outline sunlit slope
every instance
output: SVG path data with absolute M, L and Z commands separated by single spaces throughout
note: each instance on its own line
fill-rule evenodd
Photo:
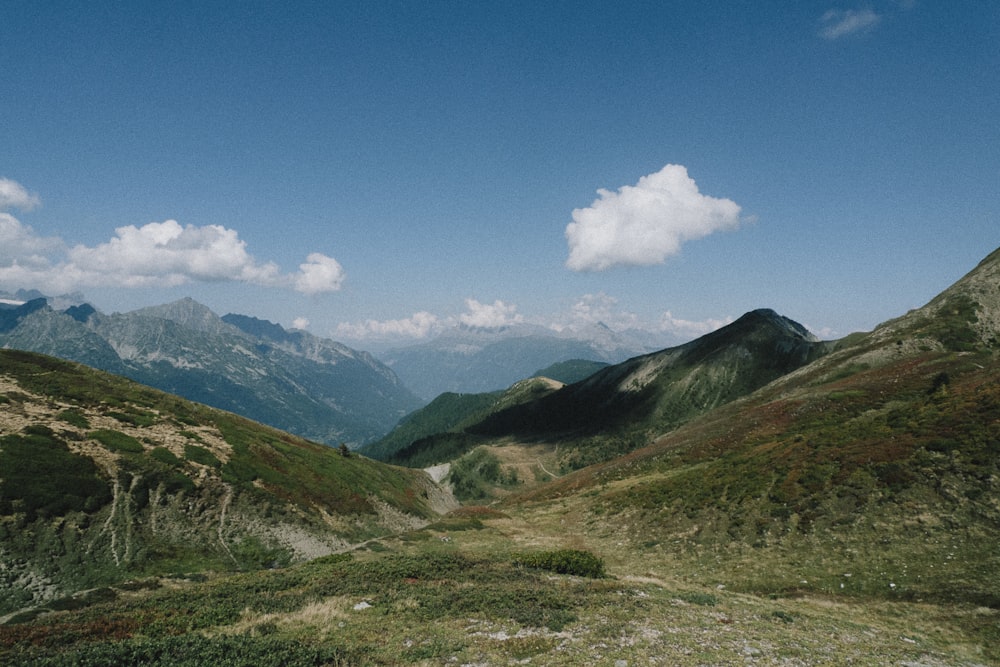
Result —
M 418 525 L 433 515 L 437 490 L 422 472 L 392 467 L 290 435 L 225 412 L 212 409 L 86 367 L 31 353 L 0 349 L 0 611 L 92 585 L 152 572 L 265 567 L 332 552 L 355 542 Z
M 995 253 L 925 307 L 841 342 L 837 350 L 752 394 L 695 419 L 625 457 L 566 476 L 512 502 L 571 500 L 592 518 L 583 524 L 628 546 L 703 561 L 705 573 L 756 591 L 818 590 L 1000 606 L 998 539 L 1000 535 L 1000 326 L 1000 253 Z

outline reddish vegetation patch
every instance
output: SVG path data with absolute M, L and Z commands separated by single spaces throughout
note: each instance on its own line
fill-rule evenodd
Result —
M 20 644 L 43 647 L 63 647 L 68 644 L 83 641 L 102 641 L 123 640 L 132 637 L 140 623 L 135 619 L 100 619 L 81 623 L 68 623 L 45 625 L 20 624 L 9 626 L 0 626 L 0 647 L 11 648 Z
M 447 516 L 457 518 L 477 518 L 481 519 L 500 518 L 510 518 L 501 511 L 485 506 L 477 506 L 471 505 L 461 507 L 449 513 Z

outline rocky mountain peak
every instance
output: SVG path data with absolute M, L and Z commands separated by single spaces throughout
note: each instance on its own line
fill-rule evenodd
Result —
M 144 308 L 134 311 L 134 315 L 170 320 L 190 329 L 215 334 L 223 332 L 232 334 L 235 330 L 226 323 L 215 313 L 211 309 L 189 297 L 185 297 L 176 301 L 166 304 Z
M 230 313 L 220 318 L 225 322 L 238 328 L 246 333 L 256 337 L 277 342 L 289 342 L 295 339 L 295 336 L 286 330 L 279 324 L 251 316 Z
M 21 320 L 30 314 L 48 307 L 48 303 L 45 297 L 41 297 L 27 301 L 21 305 L 0 310 L 0 333 L 9 331 L 16 327 Z

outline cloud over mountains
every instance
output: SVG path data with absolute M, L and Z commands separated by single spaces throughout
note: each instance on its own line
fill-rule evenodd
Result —
M 565 266 L 576 271 L 601 271 L 617 266 L 639 266 L 663 263 L 667 258 L 678 253 L 683 243 L 720 231 L 735 229 L 739 225 L 740 206 L 731 200 L 711 197 L 701 193 L 683 165 L 666 165 L 658 172 L 644 176 L 633 186 L 623 186 L 616 192 L 598 189 L 599 198 L 586 208 L 572 211 L 573 222 L 567 225 L 565 235 L 570 250 Z
M 432 337 L 450 328 L 461 325 L 480 328 L 494 328 L 525 323 L 525 317 L 517 311 L 517 306 L 498 299 L 491 303 L 482 303 L 473 298 L 465 298 L 466 311 L 456 316 L 439 316 L 426 311 L 420 311 L 407 318 L 383 320 L 379 321 L 372 319 L 357 323 L 340 323 L 334 332 L 336 336 L 352 340 L 390 340 L 411 341 Z
M 14 208 L 29 210 L 39 203 L 38 197 L 30 194 L 19 184 L 9 179 L 0 179 L 0 287 L 30 287 L 58 292 L 90 287 L 110 286 L 125 287 L 173 286 L 196 282 L 243 282 L 261 286 L 289 288 L 309 295 L 339 290 L 345 277 L 344 270 L 335 259 L 318 252 L 311 253 L 295 273 L 283 274 L 275 262 L 260 262 L 251 255 L 237 231 L 220 225 L 184 226 L 174 220 L 118 227 L 112 239 L 92 247 L 78 245 L 70 247 L 59 237 L 43 237 L 4 210 Z

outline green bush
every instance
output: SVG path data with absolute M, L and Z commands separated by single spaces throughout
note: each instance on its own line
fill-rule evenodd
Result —
M 58 419 L 71 425 L 86 429 L 90 427 L 90 423 L 89 422 L 82 412 L 76 409 L 67 409 L 57 415 Z
M 354 664 L 354 660 L 339 648 L 315 647 L 296 640 L 239 636 L 204 637 L 196 634 L 182 636 L 157 639 L 133 639 L 122 641 L 87 644 L 73 650 L 58 652 L 47 652 L 30 657 L 19 658 L 18 664 L 36 667 L 46 667 L 116 665 L 157 665 L 161 667 L 194 667 L 202 665 L 253 665 L 257 667 L 317 667 L 325 665 Z
M 27 428 L 24 435 L 9 435 L 0 439 L 0 514 L 26 513 L 30 521 L 36 516 L 60 516 L 72 511 L 93 511 L 111 500 L 110 485 L 99 475 L 97 467 L 90 458 L 70 452 L 66 444 L 46 427 L 36 426 Z
M 221 467 L 221 462 L 210 450 L 198 445 L 184 444 L 184 455 L 187 460 L 207 466 L 215 468 Z
M 160 446 L 162 447 L 155 447 L 151 450 L 150 455 L 153 459 L 172 467 L 179 467 L 183 465 L 183 462 L 167 448 Z
M 716 606 L 718 603 L 718 599 L 716 596 L 709 593 L 699 592 L 688 592 L 678 594 L 677 598 L 691 604 L 703 606 Z
M 536 569 L 540 569 L 562 574 L 594 578 L 601 578 L 606 577 L 604 561 L 588 551 L 568 549 L 556 550 L 522 554 L 516 557 L 514 561 L 515 565 Z
M 489 487 L 507 482 L 508 478 L 502 473 L 499 459 L 485 448 L 478 448 L 452 464 L 448 478 L 452 485 L 453 491 L 457 498 L 464 501 L 473 500 L 483 500 L 490 496 Z
M 124 433 L 110 429 L 101 429 L 88 433 L 88 437 L 102 444 L 109 449 L 113 451 L 125 453 L 140 453 L 144 451 L 143 445 L 135 438 Z
M 143 427 L 152 425 L 155 421 L 156 417 L 154 413 L 137 409 L 133 409 L 126 412 L 113 411 L 108 413 L 108 415 L 123 423 L 130 424 L 134 426 Z

